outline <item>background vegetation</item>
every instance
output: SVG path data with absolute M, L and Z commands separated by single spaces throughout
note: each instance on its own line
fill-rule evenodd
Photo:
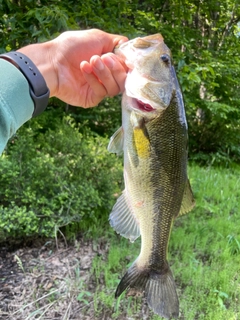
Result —
M 240 40 L 240 8 L 238 0 L 209 1 L 187 0 L 146 1 L 134 0 L 39 1 L 27 0 L 0 0 L 0 52 L 9 51 L 30 43 L 49 40 L 64 31 L 91 28 L 99 28 L 109 32 L 124 34 L 130 38 L 161 32 L 172 52 L 176 70 L 182 88 L 189 127 L 189 157 L 191 165 L 190 177 L 193 181 L 193 189 L 197 199 L 197 206 L 193 213 L 176 221 L 176 231 L 171 240 L 170 250 L 175 264 L 175 273 L 187 306 L 182 307 L 187 314 L 186 319 L 239 319 L 239 273 L 240 241 L 239 234 L 239 191 L 240 127 Z M 104 100 L 98 108 L 87 110 L 66 105 L 56 99 L 51 99 L 47 111 L 37 118 L 25 124 L 10 141 L 0 161 L 0 241 L 21 239 L 32 236 L 53 237 L 60 230 L 73 238 L 80 229 L 85 235 L 105 225 L 113 203 L 122 186 L 121 160 L 107 153 L 106 149 L 109 138 L 121 123 L 120 97 Z M 104 279 L 107 289 L 109 281 L 116 285 L 119 269 L 98 260 L 98 267 L 105 272 L 117 272 L 111 280 Z M 113 253 L 117 250 L 119 239 L 111 239 Z M 197 305 L 188 311 L 189 302 Z M 106 307 L 113 301 L 98 305 Z M 201 168 L 202 165 L 212 167 L 208 169 Z M 108 291 L 102 301 L 107 301 Z M 204 303 L 207 294 L 209 304 Z M 118 261 L 118 266 L 127 267 Z M 130 250 L 137 251 L 132 245 Z
M 239 34 L 240 7 L 238 0 L 210 1 L 191 0 L 162 0 L 145 1 L 133 0 L 129 1 L 121 0 L 52 1 L 14 0 L 0 0 L 0 52 L 13 49 L 34 42 L 47 40 L 56 36 L 62 31 L 72 29 L 100 28 L 109 32 L 123 34 L 131 38 L 160 32 L 164 35 L 165 41 L 172 51 L 176 69 L 185 99 L 189 125 L 190 149 L 190 158 L 205 164 L 213 162 L 224 164 L 234 161 L 239 162 L 240 122 L 240 96 L 239 89 L 240 67 L 240 47 Z M 108 105 L 90 111 L 70 109 L 77 122 L 82 122 L 82 117 L 87 118 L 92 129 L 102 135 L 112 133 L 119 121 L 119 113 L 114 111 L 120 108 L 118 102 L 111 100 Z M 111 117 L 106 124 L 104 119 L 109 112 Z M 60 104 L 55 100 L 50 103 L 55 106 Z M 96 127 L 96 118 L 99 123 Z

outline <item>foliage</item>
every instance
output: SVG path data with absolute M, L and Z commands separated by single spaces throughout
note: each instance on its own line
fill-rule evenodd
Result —
M 89 128 L 94 132 L 102 136 L 106 136 L 110 137 L 121 125 L 121 95 L 114 97 L 110 98 L 106 98 L 100 103 L 99 108 L 93 108 L 85 109 L 72 107 L 68 111 L 75 120 L 75 121 L 79 123 L 86 122 Z
M 64 30 L 73 29 L 99 28 L 114 33 L 124 34 L 131 38 L 141 35 L 153 34 L 158 32 L 162 33 L 168 46 L 172 49 L 173 57 L 186 104 L 189 127 L 190 157 L 196 161 L 207 163 L 225 164 L 232 161 L 239 162 L 240 127 L 240 96 L 239 92 L 240 64 L 239 52 L 240 48 L 239 34 L 240 8 L 237 0 L 226 0 L 219 2 L 213 0 L 207 1 L 180 0 L 148 1 L 101 0 L 73 1 L 42 1 L 24 0 L 20 2 L 15 0 L 0 0 L 0 7 L 0 52 L 38 41 L 42 41 L 52 38 Z M 88 119 L 91 128 L 102 134 L 116 128 L 116 121 L 120 122 L 119 112 L 114 112 L 115 101 L 109 100 L 107 109 L 111 111 L 111 121 L 104 122 L 105 103 L 101 104 L 103 112 L 97 109 L 93 110 L 71 110 L 78 119 L 82 116 Z M 56 99 L 52 104 L 57 105 Z
M 41 133 L 42 128 L 39 120 L 22 129 L 12 141 L 0 162 L 0 169 L 2 173 L 0 177 L 0 204 L 1 218 L 0 222 L 1 238 L 31 236 L 35 235 L 46 236 L 54 236 L 55 229 L 73 222 L 79 222 L 83 217 L 96 223 L 99 217 L 106 216 L 110 212 L 114 198 L 114 194 L 118 189 L 118 184 L 121 179 L 120 163 L 116 163 L 116 158 L 107 151 L 107 139 L 92 134 L 86 126 L 82 126 L 83 135 L 75 126 L 73 119 L 69 117 L 65 117 L 55 123 L 55 130 L 47 129 L 45 133 Z M 46 129 L 49 116 L 43 116 L 42 123 Z M 54 111 L 50 112 L 54 117 Z
M 239 34 L 240 8 L 235 0 L 225 0 L 220 3 L 213 0 L 205 1 L 182 0 L 148 1 L 101 0 L 67 1 L 0 0 L 0 52 L 11 50 L 30 43 L 51 39 L 63 31 L 90 28 L 98 28 L 114 33 L 126 34 L 129 38 L 161 32 L 172 51 L 175 66 L 184 96 L 189 126 L 189 146 L 190 158 L 202 164 L 208 163 L 229 166 L 233 161 L 240 162 L 240 97 L 239 90 L 240 62 L 239 53 L 240 49 Z M 110 136 L 120 125 L 120 97 L 104 99 L 99 108 L 84 110 L 66 106 L 55 98 L 50 101 L 51 106 L 57 106 L 61 112 L 54 111 L 50 108 L 39 118 L 26 124 L 18 133 L 16 138 L 12 141 L 0 163 L 2 174 L 0 178 L 2 223 L 5 235 L 9 232 L 16 236 L 16 220 L 13 213 L 21 214 L 22 218 L 19 234 L 31 234 L 38 232 L 42 235 L 49 235 L 55 226 L 65 225 L 72 221 L 79 221 L 80 217 L 98 215 L 100 211 L 107 212 L 110 208 L 110 195 L 111 185 L 110 180 L 120 181 L 115 176 L 119 162 L 105 152 L 106 136 Z M 10 218 L 10 224 L 6 228 L 6 216 Z M 75 127 L 70 126 L 74 118 Z

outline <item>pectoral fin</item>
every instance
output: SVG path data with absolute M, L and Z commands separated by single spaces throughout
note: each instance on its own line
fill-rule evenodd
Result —
M 118 155 L 121 155 L 123 152 L 123 129 L 121 126 L 113 135 L 110 139 L 109 145 L 108 146 L 108 150 L 110 153 L 114 153 Z
M 185 187 L 183 198 L 183 199 L 180 211 L 178 216 L 187 213 L 192 210 L 195 205 L 195 201 L 193 195 L 191 187 L 189 180 L 187 180 Z
M 130 206 L 128 203 L 125 191 L 123 191 L 122 195 L 118 198 L 116 203 L 113 208 L 109 218 L 110 225 L 115 229 L 115 231 L 126 238 L 130 239 L 131 242 L 135 241 L 140 235 L 140 231 L 138 223 L 135 217 L 134 216 Z

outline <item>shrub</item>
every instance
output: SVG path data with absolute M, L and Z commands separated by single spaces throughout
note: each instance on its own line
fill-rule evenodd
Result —
M 10 143 L 0 162 L 0 169 L 2 173 L 0 177 L 0 204 L 1 218 L 0 222 L 1 238 L 32 236 L 37 234 L 43 236 L 53 236 L 55 228 L 68 225 L 73 222 L 78 222 L 82 219 L 91 219 L 95 221 L 100 217 L 107 216 L 111 209 L 114 199 L 114 193 L 118 191 L 118 186 L 122 176 L 121 163 L 115 156 L 108 153 L 107 148 L 108 139 L 94 134 L 84 124 L 81 128 L 82 134 L 76 127 L 72 118 L 66 117 L 57 120 L 54 127 L 41 134 L 43 129 L 42 124 L 47 128 L 47 121 L 52 118 L 48 115 L 32 121 L 24 126 Z

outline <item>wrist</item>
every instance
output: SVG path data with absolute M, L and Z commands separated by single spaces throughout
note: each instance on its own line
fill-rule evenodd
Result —
M 29 92 L 32 99 L 34 103 L 34 111 L 32 117 L 36 116 L 43 112 L 47 106 L 49 98 L 50 93 L 45 80 L 41 73 L 37 67 L 30 58 L 21 52 L 11 51 L 0 55 L 0 58 L 6 60 L 15 66 L 23 75 L 27 81 L 29 85 Z
M 17 51 L 24 54 L 31 59 L 38 69 L 43 77 L 50 92 L 50 97 L 54 96 L 57 89 L 57 73 L 56 73 L 52 62 L 51 53 L 51 42 L 45 42 L 45 43 L 29 45 L 18 50 Z

